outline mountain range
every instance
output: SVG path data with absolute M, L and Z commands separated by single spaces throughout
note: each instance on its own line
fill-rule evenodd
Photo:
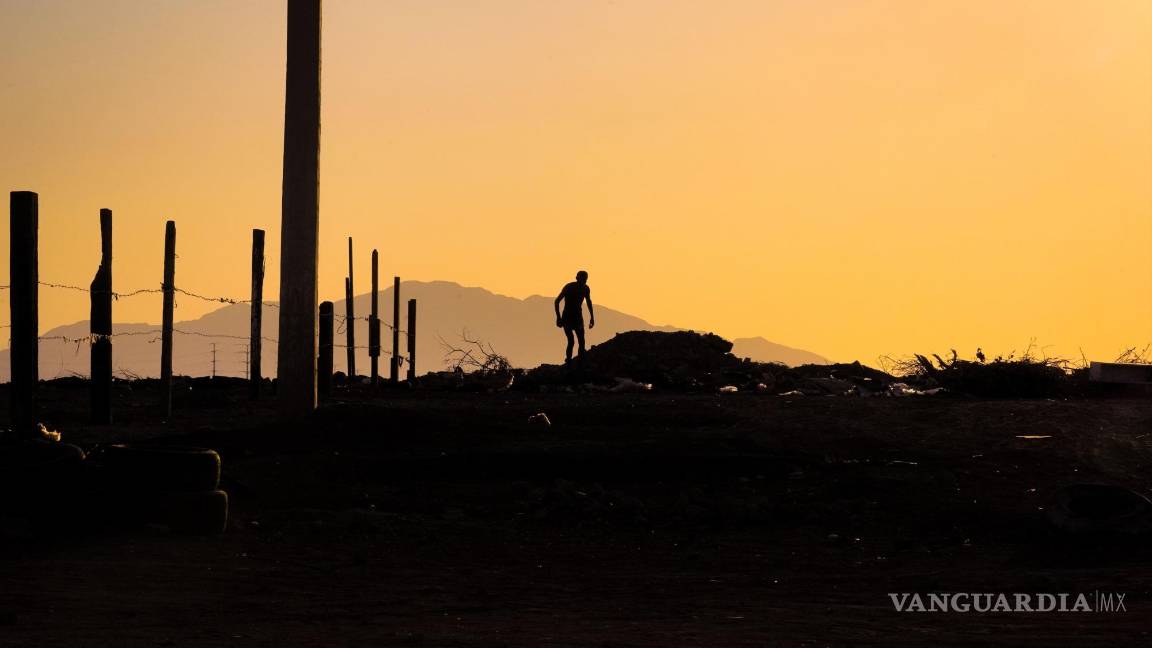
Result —
M 552 298 L 535 295 L 522 300 L 447 281 L 406 281 L 401 283 L 401 329 L 406 328 L 408 298 L 417 299 L 417 373 L 446 369 L 446 346 L 465 347 L 464 337 L 482 342 L 520 368 L 563 361 L 565 338 L 555 325 Z M 245 376 L 250 310 L 247 304 L 231 304 L 193 320 L 174 323 L 173 372 L 179 375 L 213 375 L 232 376 Z M 113 362 L 115 375 L 127 377 L 154 377 L 159 375 L 160 325 L 146 323 L 114 323 Z M 88 320 L 42 332 L 39 353 L 40 376 L 44 379 L 89 373 Z M 826 364 L 830 361 L 814 353 L 781 345 L 760 337 L 733 339 L 733 354 L 759 361 L 781 362 L 793 366 L 801 364 Z M 672 326 L 657 326 L 627 313 L 596 305 L 597 327 L 587 332 L 589 346 L 628 330 L 677 331 Z M 356 354 L 357 374 L 369 374 L 367 315 L 370 310 L 370 293 L 354 297 L 355 330 Z M 389 327 L 381 325 L 380 375 L 388 376 L 392 336 Z M 270 301 L 263 312 L 263 338 L 276 339 L 279 313 Z M 265 341 L 261 365 L 264 376 L 275 376 L 277 344 Z M 390 285 L 379 293 L 380 316 L 384 324 L 392 324 L 393 289 Z M 345 300 L 335 302 L 337 344 L 345 344 L 344 326 Z M 0 381 L 8 381 L 10 366 L 8 349 L 0 349 Z M 346 349 L 336 348 L 333 368 L 347 372 Z M 400 334 L 400 353 L 406 357 L 407 336 Z

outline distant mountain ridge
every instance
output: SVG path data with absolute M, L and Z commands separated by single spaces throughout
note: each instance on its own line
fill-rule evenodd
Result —
M 470 338 L 484 341 L 519 368 L 563 361 L 564 335 L 555 327 L 552 298 L 537 295 L 519 299 L 447 281 L 406 281 L 401 283 L 401 328 L 406 327 L 408 298 L 418 300 L 417 370 L 420 374 L 445 368 L 443 342 L 458 345 L 465 330 Z M 245 304 L 226 306 L 195 319 L 175 322 L 173 371 L 180 375 L 212 375 L 214 361 L 217 376 L 245 376 L 250 307 Z M 159 375 L 159 324 L 119 323 L 114 324 L 113 366 L 117 376 L 155 377 Z M 89 346 L 73 341 L 89 334 L 89 324 L 86 320 L 42 332 L 42 338 L 63 337 L 67 340 L 43 339 L 40 344 L 40 377 L 45 378 L 89 374 Z M 755 360 L 782 362 L 789 365 L 829 363 L 822 356 L 755 337 L 734 339 L 733 354 Z M 596 328 L 588 331 L 588 344 L 594 345 L 626 330 L 672 331 L 685 329 L 656 325 L 617 310 L 596 305 Z M 262 375 L 275 376 L 277 344 L 266 341 L 263 346 Z M 279 320 L 276 308 L 266 307 L 263 320 L 263 337 L 276 339 Z M 383 323 L 391 324 L 392 286 L 380 292 Z M 370 312 L 371 294 L 356 295 L 353 308 L 359 318 Z M 367 348 L 356 350 L 357 373 L 368 374 L 370 365 Z M 10 365 L 8 348 L 0 350 L 0 382 L 9 380 Z M 366 347 L 368 336 L 366 320 L 356 320 L 356 343 Z M 336 348 L 334 356 L 335 370 L 347 371 L 346 349 Z M 392 330 L 382 325 L 383 350 L 391 351 Z M 389 356 L 383 352 L 380 358 L 380 374 L 388 376 Z M 337 320 L 337 345 L 344 342 L 342 322 Z M 334 302 L 336 315 L 345 313 L 345 300 Z M 406 355 L 407 338 L 400 336 L 400 355 Z

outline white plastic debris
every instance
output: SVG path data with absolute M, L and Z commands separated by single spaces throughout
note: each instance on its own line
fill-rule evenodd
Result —
M 923 395 L 925 393 L 902 382 L 894 382 L 889 385 L 888 392 L 891 396 L 902 397 Z
M 730 385 L 727 385 L 720 387 L 718 391 L 723 394 L 737 393 L 739 390 L 736 386 Z
M 540 427 L 551 427 L 551 422 L 548 416 L 544 413 L 540 412 L 529 417 L 528 422 L 533 425 Z
M 803 392 L 799 390 L 793 390 L 778 394 L 778 396 L 783 397 L 804 396 Z
M 638 382 L 629 378 L 616 377 L 616 385 L 608 389 L 610 392 L 619 393 L 631 393 L 650 392 L 653 388 L 652 384 Z
M 937 395 L 945 390 L 939 387 L 923 390 L 916 389 L 902 382 L 894 382 L 889 385 L 888 390 L 888 395 L 899 397 L 912 396 Z

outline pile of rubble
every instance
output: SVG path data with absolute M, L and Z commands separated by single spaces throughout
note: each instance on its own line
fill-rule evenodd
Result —
M 776 363 L 763 363 L 739 358 L 731 354 L 732 343 L 718 336 L 687 331 L 681 332 L 632 331 L 619 334 L 607 341 L 591 348 L 581 357 L 566 365 L 543 365 L 526 373 L 516 386 L 528 389 L 582 389 L 592 391 L 647 391 L 653 389 L 679 391 L 717 391 L 723 393 L 753 392 L 795 395 L 909 395 L 917 391 L 901 385 L 896 378 L 886 373 L 860 364 L 808 365 L 792 368 Z

